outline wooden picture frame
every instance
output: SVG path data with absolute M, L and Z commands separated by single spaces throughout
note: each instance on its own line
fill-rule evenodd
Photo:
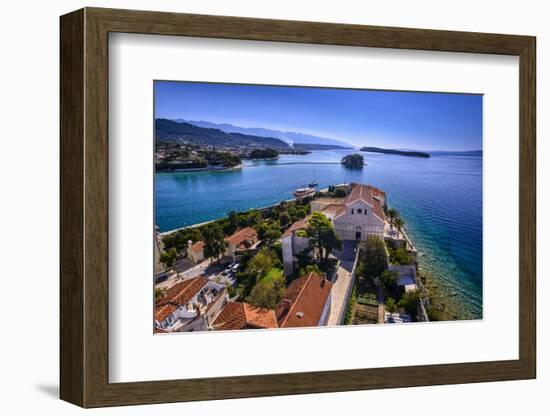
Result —
M 328 392 L 536 378 L 536 242 L 535 55 L 535 37 L 337 24 L 91 8 L 85 8 L 63 16 L 60 21 L 61 107 L 61 146 L 60 347 L 60 395 L 62 399 L 83 407 L 93 407 Z M 109 383 L 108 374 L 108 95 L 108 34 L 114 32 L 354 46 L 510 55 L 519 56 L 520 184 L 521 201 L 520 205 L 519 326 L 519 359 L 515 360 L 298 373 L 127 383 Z

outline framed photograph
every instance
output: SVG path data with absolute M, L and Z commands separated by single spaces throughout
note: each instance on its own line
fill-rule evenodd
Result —
M 61 383 L 60 398 L 83 407 L 94 407 L 536 378 L 535 171 L 535 37 L 90 8 L 61 16 Z

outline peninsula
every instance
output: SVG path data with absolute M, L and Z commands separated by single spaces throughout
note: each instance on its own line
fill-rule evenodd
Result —
M 365 152 L 379 153 L 390 154 L 412 157 L 429 158 L 430 154 L 418 151 L 406 151 L 391 149 L 386 149 L 375 147 L 365 147 L 360 147 L 360 151 Z

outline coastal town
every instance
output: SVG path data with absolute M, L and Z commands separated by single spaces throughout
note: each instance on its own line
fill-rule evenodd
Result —
M 323 326 L 423 322 L 439 319 L 437 306 L 431 304 L 429 293 L 418 270 L 417 251 L 405 230 L 405 223 L 399 212 L 390 206 L 387 193 L 370 183 L 334 184 L 324 189 L 306 188 L 310 191 L 295 194 L 295 198 L 268 207 L 240 212 L 229 212 L 225 218 L 163 233 L 155 229 L 154 332 L 158 334 L 177 332 L 316 327 Z

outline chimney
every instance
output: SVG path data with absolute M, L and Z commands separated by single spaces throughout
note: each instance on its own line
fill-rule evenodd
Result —
M 193 243 L 192 244 L 192 240 L 188 240 L 187 242 L 187 246 L 189 250 L 190 249 Z
M 327 279 L 326 280 L 326 276 L 323 276 L 321 280 L 321 288 L 324 288 L 325 284 Z

